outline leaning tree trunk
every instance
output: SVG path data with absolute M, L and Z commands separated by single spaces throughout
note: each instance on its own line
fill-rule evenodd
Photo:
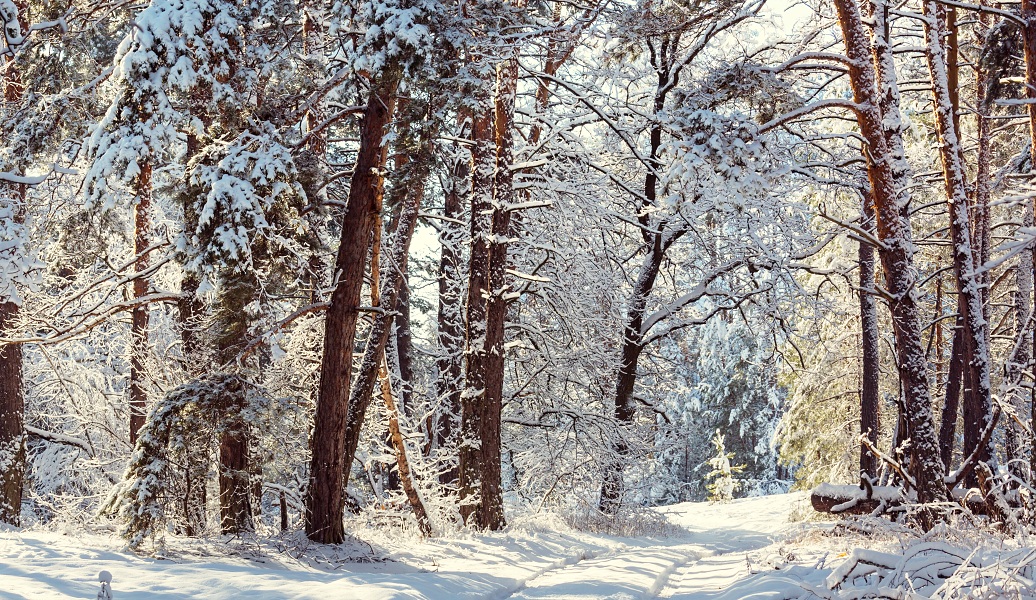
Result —
M 414 512 L 420 530 L 423 536 L 428 537 L 432 535 L 433 531 L 428 513 L 416 485 L 407 454 L 406 445 L 399 422 L 400 412 L 392 390 L 391 377 L 386 366 L 387 361 L 382 360 L 379 376 L 381 383 L 382 398 L 388 413 L 390 442 L 396 455 L 400 483 Z
M 883 112 L 880 105 L 876 63 L 885 63 L 885 53 L 892 51 L 887 45 L 875 47 L 881 52 L 875 57 L 858 7 L 853 0 L 834 0 L 849 62 L 849 78 L 854 97 L 859 128 L 868 146 L 868 173 L 874 199 L 878 238 L 882 243 L 879 252 L 889 294 L 897 352 L 897 361 L 904 392 L 904 404 L 913 442 L 912 476 L 916 483 L 919 502 L 925 503 L 948 500 L 944 479 L 945 469 L 941 461 L 932 417 L 927 372 L 927 362 L 922 341 L 922 329 L 915 289 L 916 277 L 913 258 L 914 249 L 909 219 L 902 196 L 907 188 L 905 178 L 900 175 L 894 163 L 897 159 L 892 150 L 902 144 L 889 142 L 898 138 L 899 125 L 892 123 L 892 134 L 886 137 L 886 125 L 899 119 L 898 106 L 895 111 Z M 885 71 L 883 75 L 883 88 L 894 89 L 894 73 Z M 933 518 L 926 512 L 921 515 L 923 525 L 930 526 Z
M 323 357 L 311 448 L 310 478 L 306 499 L 305 529 L 309 538 L 320 543 L 339 543 L 344 539 L 345 481 L 345 446 L 353 350 L 368 248 L 371 239 L 376 199 L 381 195 L 384 134 L 395 107 L 396 91 L 401 78 L 401 68 L 390 61 L 372 87 L 361 126 L 359 148 L 350 187 L 348 204 L 341 223 L 342 234 L 335 265 L 336 285 L 326 314 Z
M 380 282 L 377 289 L 372 290 L 373 304 L 383 310 L 375 315 L 371 327 L 349 403 L 349 409 L 345 435 L 344 474 L 349 475 L 357 448 L 364 419 L 377 383 L 382 359 L 391 332 L 398 300 L 406 283 L 405 273 L 411 244 L 423 196 L 424 184 L 431 165 L 431 139 L 423 145 L 416 159 L 409 164 L 413 167 L 407 177 L 401 179 L 393 189 L 393 194 L 397 194 L 402 205 L 388 258 L 377 278 Z
M 987 324 L 983 314 L 983 301 L 980 282 L 975 272 L 976 259 L 973 246 L 966 183 L 965 167 L 946 63 L 946 12 L 944 7 L 933 0 L 926 0 L 924 8 L 927 49 L 926 56 L 931 76 L 940 153 L 943 167 L 945 189 L 950 209 L 950 229 L 954 269 L 960 301 L 960 312 L 963 324 L 965 354 L 970 360 L 965 366 L 971 388 L 964 405 L 964 455 L 969 456 L 977 449 L 977 461 L 986 462 L 992 457 L 988 442 L 980 448 L 982 436 L 992 416 Z
M 873 245 L 860 239 L 858 252 L 859 258 L 859 293 L 862 347 L 861 416 L 860 431 L 876 448 L 879 431 L 879 370 L 880 366 L 879 351 L 879 335 L 876 304 L 874 296 L 874 281 L 875 261 Z M 873 479 L 878 476 L 879 470 L 878 457 L 861 445 L 860 454 L 860 467 L 861 475 Z M 866 229 L 873 230 L 873 204 L 870 199 L 870 195 L 866 193 L 863 204 L 863 215 Z

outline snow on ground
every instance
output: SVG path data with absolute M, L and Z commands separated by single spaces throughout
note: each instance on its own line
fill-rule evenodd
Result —
M 117 600 L 201 598 L 298 599 L 559 600 L 635 600 L 661 598 L 682 600 L 799 597 L 804 578 L 819 586 L 828 571 L 796 566 L 796 557 L 782 545 L 787 536 L 801 534 L 802 526 L 789 523 L 789 514 L 804 498 L 803 493 L 739 500 L 726 504 L 687 503 L 660 509 L 677 530 L 669 536 L 628 538 L 573 531 L 555 517 L 541 515 L 522 518 L 505 533 L 466 535 L 424 541 L 382 532 L 353 548 L 311 547 L 300 557 L 300 539 L 276 541 L 170 542 L 169 560 L 140 556 L 124 551 L 121 540 L 104 535 L 39 531 L 0 531 L 0 599 L 95 599 L 98 571 L 111 571 Z M 362 548 L 376 561 L 356 562 L 332 553 L 357 552 Z

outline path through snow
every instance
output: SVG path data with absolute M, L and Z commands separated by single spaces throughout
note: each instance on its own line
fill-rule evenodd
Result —
M 639 600 L 653 598 L 687 600 L 733 598 L 782 598 L 797 585 L 773 571 L 774 538 L 791 527 L 787 517 L 802 494 L 743 499 L 724 505 L 686 503 L 662 509 L 671 522 L 687 532 L 662 538 L 623 538 L 575 532 L 550 519 L 528 519 L 505 533 L 421 542 L 393 539 L 373 540 L 389 561 L 370 563 L 345 563 L 332 570 L 294 559 L 266 547 L 257 547 L 250 557 L 198 557 L 179 552 L 176 560 L 157 560 L 122 552 L 119 540 L 99 535 L 68 535 L 34 531 L 0 531 L 0 599 L 88 599 L 97 596 L 97 573 L 105 569 L 114 575 L 113 589 L 118 600 L 203 598 L 216 600 L 246 597 L 250 600 L 282 599 L 433 600 Z

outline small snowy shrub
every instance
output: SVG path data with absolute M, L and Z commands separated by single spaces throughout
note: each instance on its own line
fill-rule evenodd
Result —
M 733 499 L 733 494 L 740 488 L 741 482 L 733 477 L 744 470 L 745 465 L 731 465 L 730 460 L 734 457 L 734 453 L 725 451 L 724 438 L 721 431 L 717 429 L 712 441 L 716 449 L 716 455 L 707 462 L 713 469 L 706 475 L 708 495 L 708 500 L 712 502 L 725 502 Z

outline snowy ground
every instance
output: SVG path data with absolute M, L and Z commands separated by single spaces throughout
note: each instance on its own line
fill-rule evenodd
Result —
M 833 552 L 800 542 L 808 528 L 788 522 L 790 513 L 804 498 L 803 493 L 741 500 L 719 505 L 686 503 L 662 509 L 676 531 L 668 536 L 628 538 L 576 532 L 551 516 L 521 519 L 504 533 L 422 541 L 384 535 L 366 540 L 378 562 L 347 562 L 311 548 L 300 558 L 298 543 L 278 547 L 275 542 L 251 546 L 241 541 L 177 547 L 167 553 L 175 558 L 162 560 L 126 553 L 117 537 L 32 531 L 0 531 L 0 599 L 96 598 L 98 571 L 109 570 L 114 578 L 112 586 L 117 600 L 190 598 L 255 600 L 291 598 L 376 600 L 381 599 L 506 599 L 639 600 L 653 597 L 677 600 L 802 597 L 805 585 L 820 585 L 829 568 L 816 569 L 817 556 Z

